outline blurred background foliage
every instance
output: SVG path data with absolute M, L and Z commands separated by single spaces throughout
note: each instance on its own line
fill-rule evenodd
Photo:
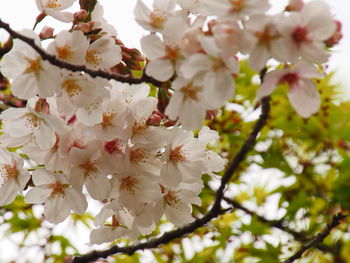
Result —
M 123 262 L 127 263 L 146 262 L 182 262 L 205 263 L 223 262 L 246 263 L 273 263 L 280 262 L 292 255 L 300 246 L 319 233 L 337 212 L 349 213 L 350 205 L 350 101 L 342 101 L 342 91 L 337 85 L 331 84 L 332 73 L 325 78 L 315 81 L 322 98 L 321 110 L 309 119 L 303 119 L 291 108 L 286 95 L 287 87 L 280 86 L 271 96 L 271 111 L 267 124 L 260 134 L 254 149 L 241 164 L 239 170 L 231 179 L 226 194 L 227 207 L 233 206 L 232 211 L 214 220 L 208 225 L 181 239 L 176 240 L 146 253 L 136 253 L 132 255 L 119 255 L 97 262 Z M 47 223 L 41 214 L 36 212 L 36 207 L 25 203 L 22 197 L 18 197 L 13 203 L 0 209 L 0 221 L 1 239 L 13 240 L 19 251 L 34 249 L 40 258 L 44 258 L 44 262 L 69 262 L 74 254 L 82 253 L 75 244 L 88 241 L 79 241 L 79 234 L 75 241 L 63 235 L 56 235 L 53 230 L 54 226 Z M 236 80 L 236 94 L 230 103 L 218 111 L 214 119 L 205 123 L 221 135 L 219 142 L 211 147 L 229 161 L 237 153 L 250 132 L 252 127 L 260 112 L 259 103 L 256 99 L 256 92 L 259 87 L 259 75 L 248 67 L 244 59 L 241 63 L 241 71 Z M 328 236 L 324 243 L 306 252 L 298 262 L 302 263 L 341 263 L 350 262 L 349 218 Z M 215 189 L 219 186 L 220 176 L 204 175 L 205 188 L 201 194 L 202 207 L 194 207 L 193 217 L 201 217 L 212 204 L 215 197 Z M 25 102 L 12 97 L 8 81 L 0 74 L 0 109 L 3 110 L 10 106 L 21 107 L 25 106 Z M 93 216 L 88 213 L 81 216 L 75 214 L 71 216 L 72 227 L 80 225 L 87 231 L 93 227 Z M 141 238 L 141 242 L 174 227 L 164 219 L 151 236 Z M 117 240 L 114 244 L 129 245 L 129 240 Z M 8 43 L 0 45 L 1 55 L 5 53 Z M 21 257 L 20 262 L 39 262 L 25 259 Z

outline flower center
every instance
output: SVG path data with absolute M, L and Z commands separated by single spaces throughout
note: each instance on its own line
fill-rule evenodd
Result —
M 296 73 L 287 73 L 285 74 L 279 79 L 278 84 L 288 84 L 289 86 L 293 86 L 295 84 L 299 81 L 299 75 Z
M 308 36 L 308 31 L 306 27 L 304 26 L 299 26 L 293 31 L 291 36 L 295 43 L 299 46 L 304 42 L 308 42 L 309 41 Z
M 184 162 L 188 160 L 188 156 L 186 156 L 186 153 L 182 148 L 183 145 L 180 145 L 170 151 L 169 161 L 172 161 L 176 163 L 180 163 Z
M 86 53 L 86 61 L 91 64 L 97 66 L 101 64 L 102 60 L 98 55 L 100 54 L 100 52 L 96 50 L 88 50 Z
M 109 141 L 104 144 L 104 149 L 107 153 L 112 154 L 117 154 L 122 153 L 122 145 L 120 140 L 119 139 L 115 139 L 110 141 Z
M 68 60 L 72 59 L 73 52 L 72 51 L 70 46 L 69 45 L 65 45 L 61 47 L 56 47 L 56 50 L 59 58 L 63 60 Z
M 145 158 L 146 160 L 148 155 L 147 152 L 147 151 L 141 148 L 135 148 L 137 149 L 130 150 L 129 155 L 129 159 L 130 157 L 131 162 L 145 162 Z
M 30 129 L 38 128 L 39 126 L 39 120 L 40 120 L 35 114 L 31 113 L 27 113 L 24 115 L 25 119 L 25 126 Z
M 241 11 L 244 7 L 244 2 L 246 1 L 242 0 L 231 0 L 229 1 L 231 5 L 230 11 L 233 12 L 237 12 Z
M 179 58 L 180 52 L 178 51 L 180 51 L 178 47 L 176 46 L 172 46 L 166 45 L 165 49 L 166 53 L 165 58 L 172 60 L 177 60 L 175 59 Z
M 49 0 L 47 4 L 44 6 L 47 8 L 54 8 L 61 7 L 61 4 L 56 2 L 58 2 L 58 0 Z
M 82 87 L 77 84 L 75 80 L 68 79 L 67 81 L 66 79 L 62 85 L 62 89 L 66 92 L 69 97 L 72 97 L 77 95 L 82 91 Z
M 139 190 L 139 185 L 138 187 L 139 180 L 137 178 L 133 178 L 129 176 L 125 178 L 122 181 L 121 185 L 121 189 L 126 191 L 131 195 L 135 195 L 137 190 Z
M 171 207 L 175 208 L 181 204 L 181 200 L 177 197 L 175 192 L 171 191 L 169 191 L 167 195 L 165 195 L 164 199 L 168 206 L 169 205 Z
M 54 197 L 55 198 L 59 197 L 63 197 L 65 193 L 64 190 L 64 188 L 65 186 L 61 184 L 62 183 L 56 181 L 55 183 L 51 183 L 48 187 L 52 189 L 50 197 Z
M 276 39 L 280 36 L 278 32 L 273 25 L 269 24 L 265 26 L 264 31 L 255 32 L 255 38 L 256 36 L 260 44 L 265 46 L 269 49 L 271 49 L 271 42 Z
M 98 170 L 95 164 L 95 161 L 92 161 L 90 160 L 85 163 L 80 165 L 80 166 L 84 171 L 85 176 L 89 176 L 88 177 L 92 175 L 98 171 Z
M 198 101 L 198 95 L 199 87 L 197 86 L 193 86 L 192 83 L 182 87 L 180 90 L 183 93 L 185 101 L 186 100 L 190 99 L 193 100 Z
M 41 58 L 42 57 L 38 56 L 35 59 L 31 59 L 27 57 L 25 57 L 26 62 L 27 60 L 28 65 L 26 69 L 25 69 L 23 73 L 25 74 L 29 73 L 33 73 L 36 77 L 38 77 L 41 69 Z
M 167 18 L 166 19 L 166 15 L 163 10 L 155 9 L 150 15 L 150 25 L 155 28 L 161 29 Z
M 108 126 L 112 126 L 111 122 L 115 117 L 116 115 L 117 114 L 112 111 L 111 111 L 107 110 L 109 111 L 103 112 L 102 117 L 102 123 L 101 123 L 103 128 L 107 128 Z
M 0 169 L 0 185 L 1 185 L 7 182 L 9 178 L 17 178 L 17 177 L 19 174 L 15 164 L 13 167 L 8 164 L 3 164 Z

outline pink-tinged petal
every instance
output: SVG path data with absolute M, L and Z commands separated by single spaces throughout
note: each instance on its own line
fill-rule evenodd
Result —
M 165 81 L 171 78 L 174 73 L 174 68 L 173 64 L 170 60 L 166 59 L 155 59 L 157 60 L 152 60 L 147 64 L 146 69 L 146 74 L 160 81 Z
M 115 210 L 114 212 L 110 207 L 110 205 L 105 205 L 101 210 L 95 217 L 94 224 L 96 227 L 101 226 L 103 226 L 106 220 L 114 214 L 115 214 Z
M 209 109 L 214 109 L 218 108 L 222 106 L 233 96 L 234 90 L 234 83 L 232 78 L 230 74 L 224 70 L 216 72 L 209 72 L 205 75 L 204 82 L 204 95 L 206 99 L 206 104 Z
M 187 59 L 183 62 L 180 68 L 180 73 L 187 79 L 191 79 L 196 75 L 201 72 L 209 70 L 212 66 L 212 62 L 210 58 L 207 56 L 203 54 L 194 54 Z
M 170 11 L 174 9 L 176 4 L 176 1 L 174 0 L 154 0 L 153 4 L 153 8 L 155 9 L 159 9 L 165 11 Z
M 17 182 L 19 190 L 22 191 L 25 187 L 30 178 L 30 174 L 27 171 L 23 170 L 19 173 L 21 174 L 17 177 Z
M 249 66 L 258 72 L 265 67 L 267 62 L 270 57 L 270 53 L 265 46 L 261 45 L 258 45 L 253 51 L 250 55 L 249 60 Z
M 49 197 L 51 195 L 52 189 L 50 188 L 46 185 L 40 185 L 29 190 L 27 194 L 26 193 L 25 201 L 28 203 L 37 204 L 41 204 L 45 202 Z
M 168 206 L 167 206 L 165 210 L 165 215 L 169 221 L 178 227 L 191 222 L 194 220 L 191 214 L 191 210 L 192 210 L 189 204 L 188 205 L 184 205 L 184 204 L 180 207 L 173 208 Z
M 50 222 L 54 224 L 57 224 L 65 220 L 69 215 L 71 210 L 69 201 L 64 197 L 66 196 L 60 196 L 56 197 L 51 197 L 45 201 L 44 212 L 46 219 Z
M 177 165 L 172 162 L 168 162 L 168 163 L 162 166 L 160 174 L 161 183 L 169 187 L 177 187 L 180 183 L 182 179 L 182 174 Z
M 149 26 L 145 27 L 147 24 L 144 22 L 150 20 L 150 18 L 151 10 L 140 0 L 138 0 L 135 7 L 134 12 L 135 19 L 137 23 L 138 23 L 147 30 L 151 27 Z
M 37 145 L 38 143 L 39 148 L 44 150 L 49 149 L 53 147 L 56 141 L 56 136 L 54 131 L 44 123 L 40 123 L 39 127 L 36 133 L 35 134 L 35 138 Z
M 207 54 L 214 57 L 219 58 L 220 56 L 220 51 L 215 42 L 215 39 L 212 37 L 200 37 L 200 42 L 202 46 L 202 47 Z
M 62 22 L 68 23 L 73 22 L 74 18 L 74 15 L 72 13 L 66 12 L 58 12 L 53 10 L 45 9 L 45 13 L 53 17 Z
M 323 78 L 324 76 L 325 75 L 321 73 L 315 65 L 302 60 L 300 60 L 296 65 L 295 63 L 295 68 L 299 73 L 302 77 L 311 79 L 312 78 Z
M 1 73 L 5 76 L 10 79 L 14 79 L 21 75 L 25 70 L 26 66 L 26 64 L 24 60 L 23 59 L 23 55 L 17 51 L 13 50 L 8 53 L 4 55 L 0 62 L 0 67 Z
M 145 36 L 141 39 L 141 45 L 142 49 L 147 57 L 151 60 L 152 60 L 163 57 L 166 53 L 165 46 L 161 39 L 156 35 L 152 34 Z
M 92 230 L 90 236 L 90 243 L 95 244 L 101 244 L 109 242 L 112 242 L 119 238 L 120 238 L 126 235 L 128 231 L 129 230 L 123 227 L 119 227 L 103 226 L 103 227 L 96 229 Z
M 302 45 L 301 46 L 301 52 L 303 57 L 311 62 L 318 63 L 323 63 L 327 62 L 330 55 L 325 48 L 325 47 L 324 43 L 320 42 L 313 42 L 311 43 L 306 43 Z
M 13 94 L 17 97 L 21 99 L 29 99 L 35 97 L 36 93 L 36 89 L 34 87 L 38 86 L 37 85 L 34 76 L 30 74 L 23 74 L 18 77 L 12 82 L 11 90 Z
M 85 179 L 85 185 L 88 192 L 91 196 L 93 198 L 101 201 L 105 199 L 106 199 L 110 192 L 111 186 L 109 180 L 106 176 L 102 175 L 92 175 L 94 176 L 90 176 Z
M 188 102 L 183 104 L 182 106 L 183 106 L 179 115 L 179 118 L 181 122 L 184 129 L 189 130 L 196 130 L 201 128 L 203 124 L 203 121 L 206 115 L 206 110 L 203 106 L 202 104 L 203 102 L 192 101 L 188 101 Z
M 275 70 L 266 74 L 260 88 L 257 93 L 257 97 L 260 99 L 262 99 L 262 98 L 270 95 L 276 87 L 282 75 L 285 74 L 285 70 Z
M 86 210 L 88 205 L 87 201 L 84 195 L 80 192 L 72 188 L 66 188 L 65 191 L 66 197 L 73 211 L 79 214 L 83 214 Z
M 41 185 L 50 184 L 55 182 L 55 178 L 52 172 L 45 169 L 38 169 L 33 172 L 32 179 L 35 185 L 37 186 Z
M 0 163 L 3 164 L 7 164 L 12 165 L 12 164 L 14 160 L 12 153 L 9 152 L 6 148 L 0 147 Z
M 316 88 L 312 82 L 312 81 L 306 79 L 299 81 L 298 86 L 290 87 L 288 94 L 289 99 L 293 107 L 301 117 L 306 118 L 319 111 L 320 106 L 320 96 Z
M 9 180 L 0 187 L 0 206 L 3 206 L 12 203 L 13 201 L 16 197 L 18 193 L 18 186 L 15 179 L 13 178 L 9 178 Z

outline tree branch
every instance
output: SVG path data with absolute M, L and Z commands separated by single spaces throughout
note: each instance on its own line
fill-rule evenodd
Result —
M 225 187 L 239 166 L 239 164 L 243 161 L 247 154 L 253 147 L 259 133 L 266 123 L 270 109 L 269 98 L 270 97 L 262 98 L 262 112 L 258 120 L 255 124 L 252 131 L 232 161 L 222 177 L 220 186 L 217 192 L 216 198 L 214 203 L 210 210 L 201 218 L 197 219 L 191 223 L 177 229 L 165 233 L 161 236 L 150 240 L 143 243 L 131 246 L 123 247 L 114 246 L 106 250 L 98 251 L 93 251 L 84 255 L 75 257 L 72 263 L 84 263 L 96 260 L 99 258 L 105 258 L 113 254 L 123 253 L 131 255 L 139 250 L 146 249 L 155 248 L 162 244 L 166 244 L 175 239 L 181 237 L 194 231 L 198 228 L 203 226 L 220 215 L 232 209 L 221 210 L 221 201 L 223 200 Z
M 30 46 L 41 56 L 43 60 L 46 60 L 57 67 L 62 68 L 69 70 L 73 72 L 84 72 L 95 78 L 98 77 L 103 78 L 109 80 L 115 80 L 124 83 L 135 84 L 146 83 L 150 83 L 159 87 L 164 83 L 149 76 L 144 73 L 141 78 L 134 78 L 129 76 L 125 76 L 111 73 L 103 70 L 92 70 L 83 65 L 76 65 L 60 60 L 56 56 L 49 54 L 39 46 L 35 43 L 34 39 L 25 36 L 17 32 L 10 27 L 10 25 L 4 22 L 0 18 L 0 27 L 7 31 L 11 36 L 13 38 L 19 39 L 26 43 Z
M 345 215 L 341 213 L 336 214 L 338 215 L 333 216 L 333 218 L 330 224 L 327 224 L 326 228 L 313 239 L 309 242 L 301 247 L 300 248 L 296 253 L 285 261 L 282 263 L 291 263 L 295 261 L 296 260 L 301 258 L 304 252 L 313 247 L 314 247 L 323 242 L 323 241 L 330 233 L 333 228 L 337 227 L 346 216 L 347 215 Z

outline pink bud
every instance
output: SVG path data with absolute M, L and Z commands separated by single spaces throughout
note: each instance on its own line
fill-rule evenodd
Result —
M 77 11 L 79 12 L 74 13 L 74 21 L 78 22 L 83 21 L 88 17 L 88 12 L 86 10 L 82 9 L 82 10 Z
M 147 119 L 146 124 L 149 126 L 160 126 L 160 124 L 162 119 L 159 115 L 155 114 L 153 114 Z
M 54 29 L 52 27 L 44 26 L 44 27 L 41 31 L 39 35 L 40 39 L 42 40 L 50 38 L 54 37 L 53 36 Z
M 285 10 L 288 11 L 299 11 L 303 8 L 304 4 L 303 0 L 289 0 L 289 4 L 286 6 Z
M 85 33 L 86 33 L 90 32 L 93 25 L 94 24 L 89 22 L 87 23 L 80 23 L 74 27 L 74 30 L 79 30 Z

